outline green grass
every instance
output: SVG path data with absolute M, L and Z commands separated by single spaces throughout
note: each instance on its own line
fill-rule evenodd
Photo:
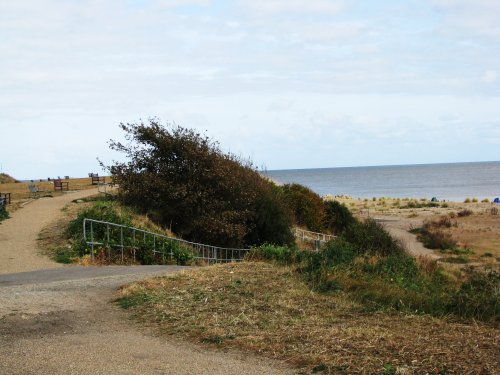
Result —
M 71 263 L 74 259 L 90 254 L 91 248 L 83 243 L 82 238 L 83 222 L 85 218 L 103 221 L 130 227 L 134 227 L 158 234 L 166 234 L 160 232 L 155 228 L 132 224 L 136 214 L 132 209 L 111 198 L 105 198 L 91 199 L 94 203 L 80 211 L 75 219 L 70 222 L 66 231 L 66 235 L 69 239 L 71 246 L 57 248 L 52 259 L 62 263 Z M 98 242 L 106 242 L 109 247 L 94 247 L 94 255 L 101 261 L 106 263 L 121 262 L 121 255 L 115 260 L 111 260 L 104 255 L 109 252 L 113 253 L 116 246 L 121 243 L 122 237 L 124 245 L 132 245 L 136 248 L 135 257 L 135 262 L 142 264 L 156 264 L 163 263 L 163 258 L 159 259 L 152 251 L 155 246 L 152 236 L 134 238 L 131 230 L 116 230 L 111 227 L 109 231 L 109 245 L 107 241 L 107 227 L 103 225 L 95 225 L 93 229 L 93 238 Z M 165 240 L 155 245 L 160 247 L 165 254 L 173 254 L 166 261 L 182 265 L 190 264 L 193 260 L 193 255 L 185 249 L 180 247 L 176 241 Z M 124 261 L 129 263 L 134 261 L 129 254 L 125 254 Z

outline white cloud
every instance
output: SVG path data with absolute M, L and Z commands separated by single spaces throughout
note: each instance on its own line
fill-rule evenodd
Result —
M 436 7 L 444 12 L 445 23 L 443 26 L 446 31 L 451 34 L 470 35 L 498 38 L 500 37 L 500 24 L 498 21 L 498 16 L 500 13 L 500 2 L 496 0 L 432 0 Z
M 483 77 L 483 81 L 487 83 L 495 83 L 498 79 L 498 72 L 495 70 L 487 70 L 486 72 L 485 70 Z
M 298 14 L 302 16 L 311 14 L 328 15 L 337 15 L 344 7 L 343 1 L 329 0 L 289 0 L 285 1 L 275 0 L 244 0 L 239 2 L 240 4 L 250 10 L 261 15 L 277 15 L 289 13 Z

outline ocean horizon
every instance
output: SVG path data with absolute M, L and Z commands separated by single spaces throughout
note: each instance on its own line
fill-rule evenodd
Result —
M 400 198 L 429 198 L 435 197 L 440 200 L 459 201 L 469 198 L 487 199 L 492 200 L 500 195 L 500 161 L 489 161 L 485 162 L 471 162 L 372 166 L 299 169 L 273 170 L 260 172 L 265 176 L 279 183 L 298 183 L 308 187 L 320 195 L 346 195 L 355 198 L 389 197 Z

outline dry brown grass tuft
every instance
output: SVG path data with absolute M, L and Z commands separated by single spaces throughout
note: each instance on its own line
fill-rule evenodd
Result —
M 436 373 L 444 369 L 447 374 L 461 374 L 476 373 L 493 374 L 497 371 L 500 336 L 497 328 L 481 324 L 468 325 L 419 315 L 376 313 L 367 313 L 342 293 L 327 295 L 312 292 L 292 269 L 265 263 L 243 263 L 214 266 L 137 283 L 122 289 L 118 301 L 124 307 L 132 309 L 137 319 L 152 324 L 165 334 L 174 334 L 220 347 L 252 351 L 273 358 L 281 359 L 299 367 L 312 368 L 317 365 L 331 373 L 394 373 L 399 369 L 400 373 Z M 394 372 L 383 372 L 393 368 Z

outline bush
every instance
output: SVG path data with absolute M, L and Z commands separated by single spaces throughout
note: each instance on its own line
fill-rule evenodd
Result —
M 346 206 L 336 201 L 327 201 L 324 203 L 325 209 L 325 217 L 323 226 L 328 230 L 334 233 L 339 234 L 344 232 L 348 227 L 356 224 L 356 220 L 352 214 Z
M 410 232 L 416 234 L 419 241 L 421 241 L 426 248 L 444 250 L 456 248 L 457 242 L 452 238 L 451 234 L 444 232 L 441 230 L 432 229 L 423 227 L 424 228 L 417 228 L 410 230 Z
M 0 206 L 0 222 L 10 217 L 9 216 L 9 215 L 5 208 L 6 207 Z
M 325 210 L 324 203 L 321 197 L 310 189 L 304 186 L 297 184 L 286 184 L 281 187 L 283 194 L 283 198 L 290 212 L 292 221 L 299 226 L 304 227 L 312 231 L 320 232 L 324 229 L 323 224 L 325 216 Z
M 119 199 L 143 212 L 152 214 L 160 225 L 171 228 L 174 232 L 183 238 L 198 242 L 227 247 L 240 247 L 268 242 L 279 244 L 291 243 L 293 238 L 290 229 L 290 221 L 273 183 L 261 177 L 251 164 L 231 154 L 223 153 L 216 142 L 192 130 L 169 124 L 165 127 L 155 120 L 150 120 L 148 124 L 120 124 L 129 142 L 126 146 L 119 142 L 111 141 L 110 148 L 124 153 L 128 158 L 128 162 L 117 162 L 108 168 L 113 177 L 113 181 L 120 186 Z
M 395 239 L 385 230 L 383 226 L 372 219 L 369 219 L 364 222 L 357 222 L 347 227 L 343 236 L 345 240 L 357 248 L 360 253 L 375 254 L 384 256 L 404 254 L 404 250 L 400 242 Z
M 457 213 L 458 217 L 464 217 L 469 216 L 473 214 L 473 211 L 468 209 L 463 209 L 465 210 L 462 210 L 458 212 Z
M 332 241 L 328 242 L 324 248 L 318 252 L 312 252 L 304 254 L 305 262 L 303 270 L 308 281 L 311 282 L 314 287 L 320 290 L 325 291 L 332 288 L 337 289 L 337 283 L 332 284 L 329 280 L 330 275 L 335 268 L 344 265 L 352 263 L 358 252 L 354 246 L 341 237 Z
M 118 203 L 112 200 L 100 200 L 95 202 L 92 206 L 86 208 L 79 212 L 76 218 L 69 223 L 67 230 L 68 236 L 75 239 L 81 239 L 82 234 L 83 222 L 85 218 L 109 222 L 122 225 L 131 226 L 132 220 L 132 215 L 130 211 L 122 208 Z M 95 233 L 97 237 L 102 237 L 105 233 Z M 101 225 L 98 230 L 103 231 L 105 228 Z

